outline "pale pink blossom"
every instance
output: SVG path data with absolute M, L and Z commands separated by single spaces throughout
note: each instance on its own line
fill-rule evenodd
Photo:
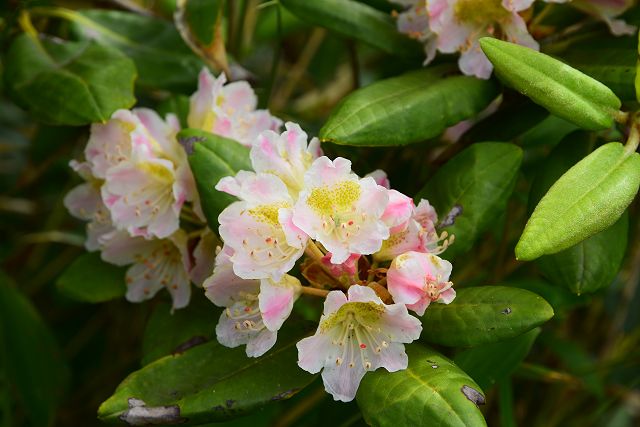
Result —
M 413 214 L 415 206 L 412 199 L 396 190 L 388 190 L 388 194 L 389 202 L 381 218 L 388 226 L 391 234 L 399 232 L 407 228 L 408 222 Z
M 306 246 L 308 236 L 291 221 L 293 201 L 286 186 L 277 176 L 263 173 L 241 172 L 235 176 L 222 179 L 216 187 L 218 190 L 225 191 L 242 199 L 229 205 L 218 217 L 220 225 L 219 232 L 224 242 L 235 252 L 231 258 L 235 274 L 244 279 L 257 279 L 270 278 L 277 282 L 290 270 L 302 255 Z
M 263 130 L 278 130 L 282 122 L 265 110 L 257 110 L 257 98 L 253 90 L 245 80 L 226 84 L 226 76 L 222 73 L 215 79 L 208 69 L 203 68 L 199 75 L 198 90 L 191 96 L 188 123 L 189 127 L 200 129 L 216 134 L 233 139 L 248 147 Z
M 275 332 L 279 329 L 291 313 L 295 300 L 300 296 L 301 285 L 300 281 L 296 278 L 290 275 L 284 275 L 281 280 L 276 282 L 269 278 L 260 280 L 259 307 L 263 321 L 267 329 Z
M 453 301 L 456 295 L 453 285 L 449 280 L 452 268 L 451 263 L 436 256 L 436 255 L 417 252 L 407 252 L 394 259 L 387 273 L 387 280 L 388 290 L 396 303 L 406 304 L 408 309 L 415 311 L 418 315 L 422 316 L 431 302 L 437 302 L 448 304 Z
M 167 159 L 134 157 L 131 161 L 125 161 L 109 169 L 107 173 L 105 182 L 101 189 L 103 201 L 110 211 L 113 222 L 118 228 L 125 229 L 132 235 L 154 236 L 160 238 L 164 238 L 169 236 L 179 229 L 180 213 L 184 203 L 187 199 L 187 189 L 172 162 Z
M 379 169 L 376 170 L 370 173 L 364 176 L 366 177 L 364 178 L 371 177 L 375 180 L 376 184 L 377 184 L 387 189 L 390 189 L 390 182 L 387 175 L 383 170 Z
M 387 261 L 391 260 L 397 256 L 409 251 L 437 254 L 443 253 L 453 241 L 453 236 L 449 236 L 446 232 L 439 234 L 434 227 L 437 222 L 437 215 L 435 210 L 426 199 L 422 199 L 417 206 L 412 206 L 411 217 L 405 224 L 404 228 L 397 227 L 383 243 L 381 249 L 373 255 L 374 259 L 378 261 Z
M 274 345 L 277 339 L 277 329 L 273 331 L 269 330 L 264 323 L 259 306 L 260 280 L 243 280 L 234 273 L 231 258 L 233 250 L 226 245 L 216 257 L 216 265 L 212 276 L 204 282 L 205 295 L 216 305 L 225 308 L 216 327 L 217 339 L 222 345 L 233 348 L 242 345 L 246 345 L 246 354 L 250 357 L 260 357 Z
M 378 185 L 372 177 L 360 178 L 351 171 L 351 162 L 343 158 L 337 158 L 333 161 L 323 156 L 315 160 L 305 175 L 305 185 L 293 210 L 293 223 L 313 239 L 318 241 L 332 254 L 331 263 L 342 264 L 353 254 L 367 255 L 379 251 L 382 241 L 389 237 L 389 228 L 382 218 L 389 200 L 387 189 Z
M 361 254 L 351 254 L 348 259 L 344 262 L 339 264 L 335 264 L 331 262 L 332 254 L 328 252 L 321 260 L 322 264 L 326 267 L 333 276 L 337 278 L 340 278 L 344 276 L 353 277 L 357 277 L 358 269 L 358 263 L 361 257 Z
M 359 384 L 365 373 L 382 367 L 391 372 L 407 368 L 408 360 L 404 347 L 404 343 L 410 343 L 418 338 L 422 330 L 421 322 L 409 314 L 404 304 L 385 305 L 372 289 L 364 286 L 354 285 L 348 289 L 348 299 L 342 291 L 331 291 L 325 300 L 323 313 L 316 334 L 297 343 L 298 353 L 298 366 L 312 374 L 321 371 L 325 388 L 335 400 L 350 401 L 355 397 Z
M 498 34 L 502 34 L 506 40 L 538 50 L 539 45 L 529 33 L 525 21 L 518 13 L 530 7 L 534 0 L 429 0 L 427 4 L 430 28 L 437 36 L 437 47 L 440 52 L 447 53 L 460 52 L 459 67 L 464 74 L 473 75 L 485 79 L 489 78 L 493 68 L 479 46 L 479 38 Z
M 137 109 L 132 111 L 118 110 L 106 125 L 94 125 L 85 154 L 95 176 L 104 180 L 101 190 L 103 202 L 110 211 L 112 221 L 117 228 L 126 230 L 133 235 L 155 236 L 161 238 L 167 238 L 179 228 L 179 216 L 184 203 L 189 201 L 198 206 L 198 198 L 194 181 L 185 152 L 175 138 L 180 127 L 174 115 L 168 115 L 165 122 L 154 111 L 146 109 Z M 108 139 L 117 135 L 118 139 Z
M 187 237 L 185 231 L 179 230 L 168 238 L 162 239 L 146 239 L 142 237 L 132 237 L 127 232 L 119 230 L 114 231 L 101 237 L 102 259 L 116 265 L 125 265 L 134 264 L 126 272 L 126 282 L 127 286 L 126 299 L 132 302 L 140 302 L 150 299 L 162 288 L 166 288 L 171 295 L 173 303 L 173 309 L 179 309 L 187 306 L 189 302 L 191 293 L 191 286 L 188 273 L 191 268 L 187 245 Z
M 427 0 L 391 0 L 392 2 L 406 7 L 406 9 L 396 14 L 397 22 L 397 28 L 399 32 L 407 35 L 423 44 L 426 57 L 424 64 L 425 66 L 434 59 L 437 47 L 436 40 L 436 36 L 431 30 L 429 26 L 429 17 L 427 11 Z
M 253 144 L 250 154 L 252 165 L 256 172 L 270 173 L 279 177 L 287 186 L 291 194 L 295 199 L 304 186 L 304 175 L 315 159 L 322 155 L 318 138 L 313 138 L 307 144 L 307 135 L 296 123 L 288 122 L 285 125 L 286 130 L 281 134 L 268 130 L 261 133 Z

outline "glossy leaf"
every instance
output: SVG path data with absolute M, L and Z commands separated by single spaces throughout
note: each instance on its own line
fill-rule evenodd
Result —
M 553 285 L 543 279 L 533 278 L 521 278 L 519 279 L 511 279 L 504 285 L 527 290 L 539 295 L 552 306 L 556 317 L 561 317 L 565 311 L 569 310 L 578 306 L 590 302 L 583 297 L 579 297 L 572 293 L 566 288 Z
M 223 209 L 236 199 L 229 195 L 215 190 L 215 186 L 222 177 L 233 176 L 240 170 L 252 170 L 249 158 L 249 149 L 236 141 L 206 132 L 194 129 L 185 129 L 178 134 L 178 138 L 187 150 L 189 160 L 196 182 L 204 213 L 211 228 L 217 230 L 218 216 Z
M 458 290 L 456 299 L 450 304 L 431 304 L 422 318 L 424 329 L 420 339 L 427 342 L 449 346 L 474 346 L 499 341 L 517 336 L 538 326 L 552 318 L 554 314 L 552 307 L 541 297 L 531 292 L 522 289 L 500 286 L 482 286 L 484 287 L 465 288 Z
M 542 199 L 533 212 L 516 247 L 516 257 L 521 260 L 532 260 L 542 255 L 557 253 L 609 227 L 617 221 L 635 196 L 640 185 L 640 155 L 636 153 L 628 153 L 621 143 L 609 143 L 602 146 L 567 171 L 550 189 Z
M 526 47 L 492 38 L 484 38 L 480 40 L 481 47 L 494 66 L 496 74 L 507 84 L 546 108 L 552 113 L 585 129 L 591 130 L 606 129 L 614 124 L 613 116 L 620 108 L 621 102 L 615 94 L 605 85 L 556 59 Z
M 172 23 L 153 17 L 113 10 L 85 10 L 81 12 L 71 12 L 73 21 L 72 29 L 77 36 L 84 39 L 92 39 L 102 44 L 119 49 L 134 61 L 139 75 L 138 84 L 153 89 L 159 88 L 182 91 L 190 91 L 195 88 L 198 74 L 204 64 L 185 44 Z
M 372 7 L 353 0 L 327 0 L 319 1 L 297 0 L 280 0 L 281 4 L 297 17 L 311 24 L 325 27 L 342 35 L 360 40 L 387 53 L 408 58 L 420 58 L 423 54 L 420 44 L 397 31 L 396 24 L 391 15 L 380 11 Z
M 147 323 L 142 342 L 142 364 L 146 365 L 166 355 L 183 352 L 188 349 L 215 339 L 215 329 L 221 310 L 199 293 L 192 298 L 188 307 L 172 312 L 170 303 L 162 303 L 157 305 Z
M 575 293 L 592 292 L 609 285 L 613 281 L 619 270 L 626 250 L 628 229 L 628 215 L 623 215 L 614 225 L 558 253 L 541 257 L 536 260 L 537 265 L 549 281 L 558 285 L 565 286 Z M 593 144 L 590 134 L 574 133 L 565 138 L 548 156 L 533 183 L 529 198 L 530 206 L 535 206 L 555 181 L 561 177 L 568 169 L 589 153 Z
M 121 108 L 129 108 L 134 104 L 133 87 L 136 71 L 133 62 L 117 50 L 91 41 L 73 42 L 46 39 L 37 41 L 26 33 L 15 39 L 8 52 L 5 63 L 4 78 L 8 89 L 13 98 L 28 109 L 38 120 L 57 125 L 81 125 L 108 120 L 113 112 Z
M 476 404 L 484 404 L 484 397 L 480 388 L 470 377 L 447 358 L 430 348 L 415 343 L 405 347 L 409 360 L 409 365 L 407 369 L 392 373 L 380 369 L 366 374 L 361 383 L 357 395 L 357 401 L 366 422 L 374 426 L 403 426 L 434 425 L 451 427 L 482 426 L 487 424 Z
M 455 156 L 442 167 L 438 171 L 418 194 L 415 199 L 426 198 L 435 207 L 441 222 L 439 229 L 455 235 L 455 243 L 442 255 L 449 259 L 470 249 L 474 243 L 506 207 L 507 201 L 513 190 L 522 159 L 522 150 L 513 144 L 501 143 L 476 143 Z M 451 212 L 458 213 L 447 218 Z
M 332 113 L 320 132 L 320 140 L 347 145 L 370 146 L 392 146 L 419 142 L 437 136 L 449 127 L 463 120 L 471 118 L 486 108 L 498 94 L 497 87 L 493 82 L 460 75 L 449 76 L 454 70 L 450 65 L 443 65 L 412 72 L 396 77 L 377 82 L 354 92 L 342 100 Z
M 128 376 L 120 385 L 112 396 L 100 406 L 98 415 L 104 421 L 111 423 L 140 422 L 136 415 L 147 409 L 155 408 L 155 414 L 145 419 L 146 423 L 182 424 L 186 426 L 224 420 L 239 416 L 268 403 L 289 398 L 312 382 L 315 377 L 296 367 L 297 354 L 296 343 L 313 329 L 309 324 L 298 323 L 291 323 L 278 333 L 278 344 L 259 359 L 246 357 L 244 346 L 233 349 L 226 348 L 215 341 L 193 347 L 184 352 L 161 358 Z
M 487 390 L 496 383 L 507 379 L 523 360 L 527 355 L 540 332 L 540 328 L 535 328 L 528 332 L 513 338 L 464 350 L 454 356 L 454 361 L 457 365 L 474 379 L 483 390 Z
M 120 267 L 104 262 L 100 257 L 100 253 L 85 253 L 77 258 L 58 278 L 56 284 L 59 290 L 67 296 L 75 300 L 92 303 L 99 303 L 124 296 L 126 291 L 125 278 L 126 268 Z
M 68 372 L 57 343 L 55 339 L 35 308 L 28 299 L 12 286 L 8 277 L 0 271 L 0 354 L 0 361 L 4 361 L 8 379 L 19 396 L 19 401 L 34 426 L 53 426 L 56 409 L 62 398 L 68 377 Z

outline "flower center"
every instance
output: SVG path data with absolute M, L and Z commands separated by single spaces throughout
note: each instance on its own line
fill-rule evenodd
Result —
M 502 0 L 458 0 L 454 7 L 454 14 L 457 21 L 475 26 L 481 26 L 485 27 L 495 23 L 499 23 L 509 19 L 511 13 L 502 6 Z
M 254 208 L 248 210 L 249 214 L 254 217 L 255 220 L 259 222 L 266 223 L 273 226 L 279 226 L 279 209 L 289 207 L 286 204 L 283 203 L 279 204 L 261 205 Z
M 350 368 L 354 368 L 358 362 L 367 371 L 373 369 L 373 363 L 382 351 L 389 347 L 388 341 L 389 337 L 385 336 L 380 327 L 375 327 L 366 320 L 379 319 L 379 311 L 385 310 L 377 304 L 371 303 L 347 303 L 336 312 L 332 317 L 339 316 L 339 319 L 335 319 L 335 330 L 332 343 L 337 349 L 335 363 L 338 367 L 344 363 Z
M 321 187 L 313 189 L 307 201 L 309 206 L 320 215 L 330 215 L 351 210 L 354 204 L 360 197 L 361 190 L 359 184 L 354 181 L 342 181 L 331 186 Z

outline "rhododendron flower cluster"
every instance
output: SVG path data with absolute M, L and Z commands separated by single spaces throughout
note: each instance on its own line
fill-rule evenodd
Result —
M 532 6 L 535 0 L 390 0 L 406 9 L 396 13 L 398 31 L 406 34 L 424 44 L 426 55 L 425 65 L 432 61 L 437 51 L 444 53 L 460 53 L 459 68 L 464 74 L 486 79 L 490 77 L 493 67 L 480 48 L 479 39 L 486 36 L 493 36 L 538 50 L 539 45 L 529 32 L 526 21 L 521 14 Z M 569 3 L 605 22 L 614 35 L 633 34 L 636 28 L 616 18 L 634 4 L 632 0 L 542 0 L 548 3 Z
M 354 398 L 360 382 L 366 372 L 382 367 L 392 372 L 406 368 L 408 363 L 404 345 L 417 339 L 422 331 L 421 321 L 409 313 L 423 314 L 431 302 L 449 304 L 456 296 L 450 281 L 451 264 L 437 256 L 453 241 L 453 236 L 436 232 L 437 214 L 427 200 L 421 200 L 416 206 L 410 197 L 390 188 L 386 174 L 379 170 L 362 177 L 353 172 L 350 160 L 339 157 L 332 160 L 324 155 L 316 138 L 310 140 L 298 124 L 288 122 L 283 133 L 267 130 L 259 134 L 251 146 L 250 155 L 253 171 L 241 171 L 218 182 L 215 188 L 238 198 L 219 215 L 219 233 L 225 245 L 219 250 L 213 273 L 204 283 L 206 294 L 213 303 L 224 308 L 216 329 L 219 342 L 230 347 L 245 345 L 248 357 L 259 357 L 276 343 L 278 330 L 290 315 L 297 299 L 303 294 L 325 297 L 324 310 L 315 335 L 299 341 L 299 367 L 313 373 L 321 371 L 326 390 L 337 400 L 349 401 Z M 302 278 L 293 277 L 292 269 L 298 264 Z
M 103 260 L 118 265 L 131 265 L 126 274 L 127 290 L 126 297 L 129 301 L 138 302 L 151 298 L 163 287 L 171 293 L 174 309 L 186 307 L 191 295 L 191 281 L 200 286 L 213 267 L 218 237 L 207 227 L 185 151 L 176 138 L 180 125 L 176 115 L 170 114 L 164 119 L 151 109 L 139 108 L 131 111 L 118 109 L 107 123 L 94 124 L 84 154 L 85 160 L 81 162 L 73 161 L 70 166 L 86 181 L 68 193 L 64 201 L 71 214 L 88 222 L 86 248 L 91 251 L 99 250 Z M 189 116 L 189 125 L 247 143 L 263 130 L 279 128 L 281 122 L 266 111 L 256 110 L 256 97 L 247 82 L 236 82 L 225 85 L 225 75 L 215 78 L 204 68 L 200 75 L 198 91 L 192 95 Z

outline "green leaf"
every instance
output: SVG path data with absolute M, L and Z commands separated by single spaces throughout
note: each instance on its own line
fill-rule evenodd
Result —
M 448 65 L 442 65 L 408 73 L 401 76 L 380 81 L 358 90 L 346 97 L 336 106 L 328 120 L 320 131 L 320 140 L 347 145 L 372 146 L 386 146 L 401 145 L 418 142 L 437 136 L 449 127 L 463 120 L 471 118 L 486 108 L 498 94 L 497 86 L 493 82 L 465 76 L 449 76 L 455 69 Z
M 552 306 L 556 317 L 560 317 L 564 311 L 568 311 L 575 307 L 588 302 L 585 298 L 581 298 L 572 293 L 567 289 L 563 287 L 559 287 L 551 284 L 542 279 L 532 278 L 521 278 L 519 279 L 512 279 L 503 285 L 527 290 L 539 295 Z
M 104 45 L 119 49 L 134 61 L 139 75 L 138 85 L 155 90 L 159 88 L 178 91 L 191 91 L 196 87 L 198 73 L 204 64 L 185 44 L 172 23 L 153 17 L 113 10 L 84 10 L 80 12 L 69 11 L 73 31 L 79 38 L 94 40 Z
M 194 175 L 203 210 L 211 229 L 217 229 L 218 217 L 222 210 L 236 199 L 229 195 L 215 190 L 215 186 L 222 177 L 233 176 L 240 170 L 252 170 L 249 155 L 249 149 L 236 141 L 196 129 L 185 129 L 178 134 L 178 138 L 187 150 L 190 165 Z
M 476 404 L 484 404 L 484 397 L 478 385 L 467 375 L 448 359 L 430 348 L 415 343 L 405 347 L 410 362 L 407 369 L 392 373 L 381 369 L 366 374 L 361 383 L 357 395 L 357 400 L 366 422 L 374 426 L 411 426 L 426 425 L 454 427 L 483 426 L 487 424 Z
M 628 221 L 628 215 L 623 215 L 614 225 L 584 240 L 569 248 L 552 255 L 542 256 L 535 261 L 537 265 L 550 282 L 558 285 L 565 286 L 573 292 L 579 295 L 585 292 L 593 292 L 608 285 L 613 281 L 619 270 L 627 247 Z M 534 206 L 553 184 L 557 180 L 572 166 L 589 153 L 593 144 L 591 136 L 581 132 L 577 132 L 568 136 L 549 154 L 532 185 L 530 196 L 530 206 Z
M 621 106 L 621 102 L 607 86 L 556 59 L 523 46 L 491 38 L 484 37 L 480 39 L 482 49 L 494 66 L 497 76 L 507 84 L 546 108 L 552 113 L 585 129 L 594 130 L 610 128 L 614 122 L 613 118 Z
M 457 366 L 458 366 L 473 378 L 483 390 L 487 390 L 496 383 L 506 380 L 526 357 L 540 332 L 540 328 L 535 328 L 528 332 L 513 338 L 464 350 L 457 354 L 453 359 Z
M 25 296 L 12 286 L 9 278 L 0 271 L 0 354 L 0 361 L 4 360 L 8 378 L 17 392 L 20 402 L 34 426 L 53 426 L 56 409 L 63 396 L 68 376 L 68 372 L 57 343 L 35 308 Z
M 320 1 L 298 0 L 281 0 L 282 5 L 299 18 L 311 24 L 325 27 L 342 35 L 360 40 L 389 54 L 410 58 L 418 58 L 424 55 L 420 44 L 397 31 L 395 21 L 391 16 L 372 7 L 352 0 L 324 0 Z
M 188 0 L 186 3 L 186 19 L 193 34 L 203 46 L 208 46 L 214 41 L 214 31 L 220 10 L 224 5 L 224 0 Z
M 455 300 L 449 304 L 431 304 L 422 318 L 424 327 L 421 339 L 428 342 L 448 346 L 473 346 L 500 341 L 517 336 L 538 326 L 552 318 L 554 314 L 552 307 L 541 297 L 531 292 L 518 288 L 499 286 L 484 286 L 458 290 Z
M 418 194 L 415 199 L 426 198 L 435 207 L 442 225 L 438 228 L 456 236 L 455 241 L 443 255 L 449 259 L 470 249 L 474 243 L 506 207 L 507 201 L 515 185 L 522 159 L 522 150 L 513 144 L 501 143 L 476 143 L 455 156 L 442 167 L 438 171 Z M 454 211 L 459 214 L 446 221 L 448 215 Z
M 147 324 L 142 341 L 142 364 L 146 365 L 164 356 L 181 352 L 214 339 L 215 341 L 215 326 L 218 320 L 221 310 L 217 308 L 208 300 L 201 295 L 194 295 L 188 307 L 172 312 L 171 303 L 161 303 L 156 306 Z
M 86 253 L 78 257 L 58 278 L 56 284 L 57 288 L 65 295 L 75 300 L 91 303 L 98 303 L 107 301 L 124 296 L 126 291 L 125 278 L 126 268 L 116 266 L 105 262 L 100 258 L 100 254 L 96 252 L 94 253 Z
M 602 146 L 586 157 L 570 169 L 553 185 L 534 210 L 516 247 L 516 257 L 521 260 L 532 260 L 542 255 L 557 253 L 609 227 L 617 221 L 635 196 L 640 185 L 640 154 L 627 152 L 621 143 L 609 143 Z
M 37 40 L 26 34 L 17 37 L 10 47 L 5 63 L 4 77 L 7 88 L 14 99 L 25 107 L 39 120 L 47 123 L 59 125 L 81 125 L 108 120 L 113 112 L 118 109 L 131 107 L 135 102 L 133 91 L 136 70 L 132 61 L 117 50 L 90 41 L 74 42 L 55 40 Z
M 233 349 L 226 348 L 214 341 L 191 348 L 184 352 L 159 359 L 128 376 L 120 385 L 112 396 L 99 407 L 98 417 L 109 423 L 141 422 L 134 414 L 144 412 L 150 416 L 145 421 L 150 424 L 161 422 L 165 424 L 198 425 L 206 422 L 221 421 L 239 416 L 269 403 L 289 398 L 311 383 L 315 377 L 296 367 L 297 354 L 296 343 L 311 331 L 311 324 L 292 322 L 279 332 L 277 345 L 259 359 L 246 357 L 244 346 Z M 158 408 L 155 416 L 145 409 Z M 131 410 L 136 405 L 145 405 Z

